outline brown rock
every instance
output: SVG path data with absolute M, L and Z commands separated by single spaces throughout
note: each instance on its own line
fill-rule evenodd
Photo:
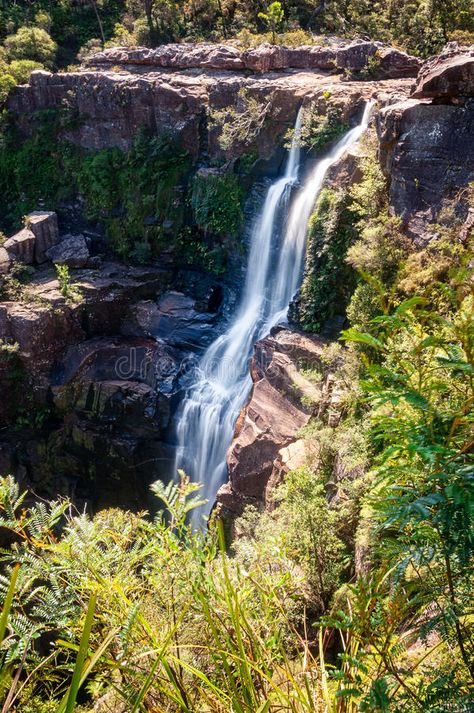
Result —
M 19 350 L 18 354 L 22 363 L 29 373 L 36 375 L 47 372 L 57 356 L 65 347 L 82 336 L 83 332 L 73 314 L 69 309 L 54 311 L 49 307 L 32 304 L 12 303 L 0 303 L 0 339 L 8 339 L 18 344 Z
M 456 43 L 451 43 L 440 56 L 427 61 L 422 67 L 412 97 L 423 99 L 429 98 L 442 99 L 460 97 L 474 97 L 474 46 L 467 49 L 460 49 Z
M 5 241 L 4 246 L 5 250 L 10 254 L 10 256 L 21 261 L 26 264 L 33 264 L 35 257 L 35 246 L 36 238 L 33 232 L 28 228 L 23 228 L 23 229 Z
M 318 389 L 298 371 L 304 365 L 317 364 L 326 340 L 311 337 L 287 330 L 281 330 L 274 336 L 257 343 L 251 369 L 254 384 L 251 396 L 239 419 L 234 440 L 228 453 L 229 482 L 218 492 L 217 501 L 232 517 L 241 513 L 247 503 L 262 505 L 269 502 L 272 491 L 281 480 L 283 474 L 297 462 L 301 464 L 302 453 L 300 440 L 297 435 L 300 428 L 307 424 L 312 414 L 312 408 L 303 397 L 316 402 L 320 395 Z
M 7 274 L 10 269 L 12 261 L 10 255 L 4 247 L 0 247 L 0 274 Z
M 153 49 L 140 47 L 136 48 L 112 48 L 96 54 L 86 60 L 87 67 L 102 68 L 117 65 L 129 70 L 134 67 L 150 67 L 183 70 L 195 69 L 239 72 L 245 70 L 259 73 L 278 72 L 297 69 L 329 71 L 346 69 L 353 72 L 359 72 L 366 68 L 370 58 L 377 54 L 380 60 L 380 71 L 376 77 L 385 78 L 416 77 L 422 61 L 393 48 L 386 48 L 378 43 L 359 40 L 351 42 L 341 40 L 331 46 L 302 46 L 294 48 L 266 43 L 242 52 L 236 47 L 206 43 L 198 44 L 178 44 L 166 45 Z
M 86 65 L 94 67 L 104 65 L 133 65 L 166 68 L 171 69 L 188 69 L 199 68 L 233 70 L 245 69 L 239 49 L 226 45 L 219 45 L 207 43 L 196 44 L 184 43 L 178 44 L 163 45 L 153 49 L 141 47 L 133 48 L 124 47 L 112 48 L 93 55 L 86 60 Z
M 46 251 L 59 242 L 59 233 L 57 216 L 55 212 L 49 211 L 33 211 L 27 217 L 27 224 L 29 228 L 35 236 L 35 262 L 40 263 L 47 261 Z

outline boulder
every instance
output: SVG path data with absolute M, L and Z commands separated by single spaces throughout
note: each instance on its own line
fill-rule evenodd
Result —
M 214 327 L 216 319 L 216 312 L 197 310 L 196 301 L 183 293 L 175 291 L 167 291 L 158 302 L 144 301 L 138 302 L 132 305 L 122 324 L 122 333 L 136 336 L 146 334 L 165 341 L 169 345 L 184 349 L 196 350 L 209 344 L 215 336 Z
M 0 274 L 7 274 L 10 269 L 12 261 L 10 255 L 4 247 L 0 247 Z
M 422 60 L 392 47 L 384 47 L 377 50 L 378 67 L 375 70 L 375 77 L 381 79 L 412 78 L 416 77 L 422 65 Z
M 40 264 L 47 261 L 46 251 L 59 242 L 59 236 L 58 221 L 56 213 L 51 211 L 35 211 L 28 214 L 26 219 L 28 227 L 35 236 L 35 261 Z
M 203 68 L 221 70 L 240 70 L 245 68 L 240 51 L 233 46 L 208 43 L 193 44 L 189 43 L 163 45 L 153 49 L 142 47 L 131 48 L 125 47 L 112 48 L 93 55 L 86 60 L 86 65 L 94 67 L 104 65 L 133 65 L 157 67 L 171 69 L 184 69 Z
M 4 242 L 4 248 L 11 257 L 29 265 L 33 264 L 35 257 L 35 246 L 36 238 L 33 232 L 27 226 Z
M 61 241 L 48 249 L 45 254 L 53 263 L 66 266 L 70 268 L 80 268 L 85 267 L 89 259 L 89 251 L 85 237 L 82 235 L 65 235 Z
M 427 61 L 423 66 L 418 77 L 416 85 L 412 95 L 415 98 L 424 99 L 428 98 L 442 100 L 460 97 L 474 97 L 474 46 L 468 49 L 459 49 L 456 43 L 450 43 L 441 55 Z
M 18 356 L 24 368 L 37 379 L 41 373 L 46 374 L 56 358 L 65 347 L 81 338 L 84 334 L 76 317 L 69 309 L 55 310 L 50 307 L 32 303 L 8 302 L 0 304 L 0 339 L 6 339 L 18 345 Z

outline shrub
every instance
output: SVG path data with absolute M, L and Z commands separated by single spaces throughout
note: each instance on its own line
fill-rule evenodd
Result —
M 7 73 L 0 73 L 0 105 L 5 102 L 11 90 L 17 83 L 15 79 L 11 74 Z
M 230 173 L 222 174 L 210 173 L 206 175 L 198 174 L 193 181 L 191 201 L 196 224 L 204 231 L 219 235 L 236 236 L 242 224 L 243 216 L 241 204 L 243 196 L 236 176 Z
M 46 30 L 39 28 L 25 26 L 20 28 L 14 35 L 8 36 L 5 40 L 5 45 L 8 55 L 11 60 L 30 60 L 38 62 L 50 68 L 53 65 L 57 49 L 57 45 L 52 39 Z
M 36 70 L 43 69 L 43 65 L 41 63 L 31 60 L 13 60 L 9 66 L 9 72 L 13 77 L 17 84 L 25 84 L 27 83 L 32 72 Z

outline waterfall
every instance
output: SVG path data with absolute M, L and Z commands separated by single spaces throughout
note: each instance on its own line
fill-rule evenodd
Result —
M 300 152 L 301 109 L 298 115 L 284 175 L 273 183 L 268 190 L 261 213 L 253 228 L 245 282 L 239 307 L 227 330 L 212 343 L 201 358 L 195 383 L 188 389 L 177 415 L 177 468 L 182 468 L 194 481 L 203 483 L 203 497 L 209 500 L 205 512 L 200 511 L 196 517 L 209 513 L 217 491 L 226 478 L 226 454 L 232 439 L 236 419 L 249 394 L 252 384 L 247 365 L 255 342 L 267 335 L 271 328 L 286 317 L 289 305 L 299 286 L 302 273 L 307 229 L 309 219 L 329 168 L 339 160 L 348 148 L 356 143 L 368 125 L 372 103 L 366 105 L 360 124 L 348 132 L 334 147 L 328 156 L 318 162 L 292 200 L 291 193 L 298 180 Z M 272 253 L 279 235 L 278 225 L 283 225 L 279 254 L 276 265 L 272 265 Z

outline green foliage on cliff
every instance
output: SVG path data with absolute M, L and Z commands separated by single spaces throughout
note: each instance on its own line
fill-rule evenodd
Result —
M 328 145 L 340 138 L 348 131 L 349 127 L 347 123 L 342 119 L 342 112 L 338 107 L 328 104 L 325 114 L 321 115 L 315 105 L 311 105 L 304 115 L 304 121 L 301 133 L 301 144 L 307 149 L 316 153 L 326 150 Z
M 326 187 L 321 193 L 311 220 L 308 233 L 308 243 L 306 257 L 305 274 L 293 315 L 306 330 L 316 332 L 320 330 L 326 319 L 344 311 L 354 286 L 354 276 L 344 259 L 350 244 L 355 241 L 356 233 L 353 223 L 353 216 L 349 209 L 350 199 L 343 190 L 336 191 Z
M 179 191 L 190 165 L 187 155 L 178 149 L 174 142 L 164 137 L 149 137 L 140 133 L 127 153 L 116 149 L 107 149 L 94 153 L 73 151 L 74 155 L 65 166 L 69 182 L 77 181 L 77 190 L 85 200 L 88 218 L 102 221 L 115 249 L 122 258 L 131 257 L 139 244 L 149 244 L 151 255 L 166 245 L 167 240 L 163 224 L 168 220 L 171 225 L 171 236 L 167 241 L 172 242 L 178 228 L 183 224 L 184 208 L 182 196 Z
M 235 238 L 242 224 L 242 192 L 235 174 L 212 175 L 204 179 L 198 175 L 187 190 L 191 164 L 190 158 L 168 136 L 153 137 L 139 133 L 128 151 L 112 148 L 95 152 L 83 150 L 59 138 L 74 119 L 65 108 L 59 112 L 53 111 L 41 112 L 30 118 L 35 124 L 35 133 L 28 139 L 7 124 L 0 138 L 0 203 L 1 225 L 7 234 L 20 227 L 23 215 L 43 204 L 55 206 L 81 198 L 88 220 L 103 227 L 112 247 L 121 258 L 144 262 L 162 255 L 163 251 L 172 254 L 175 259 L 218 273 L 225 270 L 227 250 L 222 238 Z
M 210 173 L 205 175 L 198 173 L 193 181 L 191 199 L 195 222 L 204 231 L 220 235 L 236 236 L 242 224 L 243 218 L 242 206 L 243 192 L 236 175 L 229 173 L 224 174 Z

